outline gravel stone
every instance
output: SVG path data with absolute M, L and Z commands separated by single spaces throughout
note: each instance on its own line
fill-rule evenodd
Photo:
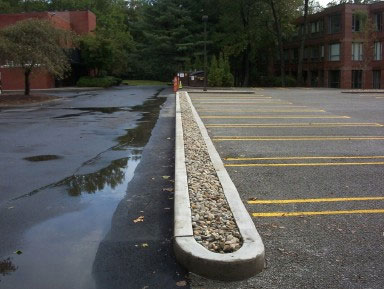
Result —
M 236 251 L 242 246 L 243 240 L 228 204 L 219 180 L 210 158 L 208 151 L 197 124 L 193 116 L 191 107 L 183 92 L 180 96 L 180 102 L 184 139 L 185 159 L 192 216 L 192 224 L 195 240 L 210 251 L 218 253 L 228 253 Z

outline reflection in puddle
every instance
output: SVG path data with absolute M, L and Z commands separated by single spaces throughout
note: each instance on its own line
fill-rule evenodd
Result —
M 61 213 L 57 212 L 54 217 L 50 217 L 27 230 L 23 236 L 20 248 L 24 253 L 15 257 L 18 267 L 8 267 L 16 270 L 1 281 L 1 288 L 26 288 L 27 283 L 28 288 L 49 289 L 53 288 L 58 289 L 79 288 L 84 289 L 95 288 L 95 283 L 92 276 L 92 267 L 99 244 L 110 229 L 112 217 L 119 203 L 124 197 L 129 183 L 133 177 L 136 168 L 140 161 L 143 148 L 149 140 L 153 128 L 157 120 L 161 106 L 165 100 L 164 98 L 153 98 L 132 109 L 143 113 L 135 128 L 126 130 L 126 134 L 117 139 L 117 144 L 83 165 L 82 171 L 91 172 L 81 174 L 77 173 L 58 182 L 41 188 L 14 200 L 15 204 L 23 199 L 34 196 L 34 200 L 41 200 L 41 211 L 49 210 L 51 206 L 62 207 Z M 55 204 L 47 203 L 46 198 L 55 194 L 58 196 Z
M 38 156 L 33 156 L 24 158 L 24 160 L 25 160 L 29 161 L 34 162 L 46 161 L 59 159 L 62 157 L 55 155 L 36 155 Z

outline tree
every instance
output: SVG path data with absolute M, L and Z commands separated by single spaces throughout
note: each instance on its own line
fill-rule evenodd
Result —
M 212 57 L 210 66 L 208 74 L 208 85 L 212 87 L 215 86 L 221 86 L 221 77 L 218 65 L 217 59 L 215 55 L 212 56 Z
M 129 31 L 125 2 L 121 0 L 115 0 L 113 4 L 104 0 L 96 0 L 94 10 L 97 16 L 97 27 L 94 34 L 83 36 L 80 40 L 81 55 L 86 65 L 90 68 L 95 69 L 98 74 L 108 74 L 118 76 L 125 75 L 130 68 L 132 51 L 134 50 L 135 44 Z
M 30 95 L 30 76 L 33 70 L 38 69 L 42 69 L 60 78 L 64 77 L 65 73 L 70 70 L 69 60 L 63 48 L 69 39 L 69 33 L 65 31 L 56 28 L 49 22 L 45 20 L 33 19 L 27 19 L 0 30 L 1 45 L 0 46 L 0 61 L 11 61 L 14 65 L 23 69 L 25 78 L 25 95 Z
M 304 51 L 304 47 L 306 36 L 308 31 L 307 30 L 308 24 L 307 26 L 308 20 L 308 8 L 309 0 L 304 0 L 304 18 L 303 29 L 301 34 L 301 38 L 299 54 L 298 69 L 298 78 L 297 80 L 299 85 L 303 85 L 303 72 L 302 74 L 303 68 Z

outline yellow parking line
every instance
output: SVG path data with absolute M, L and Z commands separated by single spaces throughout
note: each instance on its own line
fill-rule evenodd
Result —
M 384 200 L 384 197 L 351 197 L 349 198 L 319 198 L 303 199 L 299 199 L 277 200 L 257 200 L 247 201 L 248 204 L 283 204 L 302 203 L 311 203 L 332 202 L 343 202 L 364 201 L 370 201 L 375 200 L 377 201 Z
M 259 164 L 226 164 L 223 166 L 228 167 L 295 167 L 314 166 L 351 166 L 356 165 L 354 166 L 361 165 L 384 165 L 384 162 L 352 162 L 344 163 L 331 162 L 327 163 L 283 163 L 265 164 L 267 163 Z
M 274 112 L 272 113 L 279 112 L 286 112 L 290 113 L 297 112 L 326 112 L 325 110 L 321 110 L 301 109 L 303 110 L 297 109 L 273 109 L 275 108 L 269 109 L 265 109 L 267 108 L 261 109 L 209 109 L 211 108 L 203 109 L 203 108 L 198 110 L 201 112 L 228 112 L 232 113 L 251 112 Z
M 251 99 L 272 99 L 272 97 L 264 96 L 255 97 L 257 96 L 240 97 L 227 97 L 221 96 L 219 97 L 192 97 L 192 100 L 234 100 Z
M 294 108 L 292 109 L 300 108 L 304 108 L 309 106 L 297 105 L 272 105 L 274 106 L 268 105 L 264 105 L 269 103 L 264 103 L 262 104 L 257 106 L 257 109 L 267 109 L 274 108 L 272 109 L 279 108 L 289 109 Z M 211 110 L 215 110 L 215 108 L 205 108 L 205 106 L 201 106 L 202 108 L 198 110 L 201 111 L 205 109 Z M 240 108 L 236 108 L 234 109 L 230 108 L 228 109 L 227 107 L 227 110 L 235 110 L 244 111 L 244 109 Z M 223 111 L 226 109 L 216 108 L 217 111 Z
M 297 123 L 291 123 L 287 124 L 207 124 L 206 127 L 209 128 L 266 128 L 270 127 L 277 128 L 281 128 L 285 127 L 290 128 L 314 128 L 337 127 L 383 127 L 384 125 L 376 123 L 301 123 L 303 124 Z
M 252 104 L 264 104 L 262 105 L 269 104 L 293 104 L 290 102 L 281 102 L 273 101 L 263 102 L 259 102 L 253 101 L 255 102 L 199 102 L 199 104 L 214 104 L 229 105 L 227 104 L 234 105 Z
M 302 216 L 323 215 L 330 215 L 351 214 L 382 214 L 384 213 L 384 209 L 369 209 L 365 210 L 351 210 L 329 211 L 311 211 L 305 212 L 307 211 L 301 212 L 278 212 L 256 213 L 252 213 L 253 218 L 254 217 L 283 217 L 298 216 Z
M 251 158 L 247 158 L 241 157 L 237 158 L 233 158 L 227 157 L 229 158 L 224 158 L 224 160 L 229 161 L 240 161 L 261 160 L 295 160 L 316 159 L 384 159 L 384 156 L 303 156 L 299 157 L 269 157 Z
M 269 115 L 261 116 L 219 116 L 215 115 L 217 116 L 201 116 L 202 119 L 347 119 L 351 118 L 347 116 L 299 116 L 267 116 Z
M 215 141 L 326 141 L 349 140 L 384 140 L 384 137 L 379 136 L 367 137 L 352 137 L 348 136 L 332 137 L 310 137 L 312 136 L 304 137 L 269 137 L 223 137 L 219 136 L 212 139 Z

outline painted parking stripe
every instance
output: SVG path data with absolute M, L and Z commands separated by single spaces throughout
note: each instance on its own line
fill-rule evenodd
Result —
M 243 136 L 245 137 L 237 136 L 219 136 L 213 138 L 213 141 L 324 141 L 357 140 L 357 141 L 364 140 L 384 140 L 384 136 L 363 136 L 365 137 L 359 136 L 306 136 L 294 137 L 296 136 L 278 137 L 271 136 L 263 137 L 251 137 Z
M 252 102 L 201 102 L 198 104 L 210 105 L 216 104 L 225 105 L 236 105 L 253 104 L 259 104 L 257 105 L 264 104 L 262 105 L 271 104 L 293 104 L 290 102 L 279 102 L 275 101 L 261 102 L 254 101 Z
M 230 157 L 224 158 L 224 160 L 229 161 L 241 161 L 262 160 L 297 160 L 318 159 L 384 159 L 384 156 L 295 156 L 293 157 L 261 157 L 247 158 L 243 157 L 235 158 Z
M 221 96 L 219 97 L 193 97 L 192 100 L 234 100 L 251 99 L 272 99 L 272 97 L 268 96 L 257 96 L 239 97 L 227 97 Z
M 334 127 L 383 127 L 383 124 L 375 123 L 281 123 L 265 124 L 257 123 L 255 124 L 206 124 L 206 128 L 257 128 L 274 127 L 281 128 L 285 127 L 290 128 L 311 128 Z
M 382 214 L 384 213 L 384 209 L 370 209 L 366 210 L 351 210 L 329 211 L 311 211 L 305 212 L 307 211 L 301 212 L 278 212 L 256 213 L 258 212 L 252 213 L 253 218 L 254 217 L 280 217 L 301 216 L 311 216 L 322 215 L 326 215 L 359 214 Z
M 214 115 L 216 116 L 201 116 L 202 119 L 348 119 L 351 117 L 345 116 L 303 116 L 299 115 L 291 116 L 267 116 L 269 115 L 261 116 L 233 116 L 235 115 L 229 116 L 220 116 Z
M 303 199 L 299 199 L 277 200 L 255 200 L 247 201 L 248 204 L 283 204 L 302 203 L 312 203 L 333 202 L 344 202 L 365 201 L 377 201 L 384 200 L 384 197 L 351 197 L 349 198 L 319 198 Z
M 296 113 L 301 112 L 305 113 L 310 112 L 326 112 L 325 110 L 305 109 L 301 110 L 295 109 L 289 110 L 291 109 L 251 109 L 253 110 L 245 109 L 236 109 L 231 110 L 223 109 L 201 109 L 198 111 L 203 112 L 227 112 L 232 113 L 251 112 L 263 112 L 282 113 L 280 112 L 289 113 Z
M 296 167 L 317 166 L 357 166 L 380 165 L 384 165 L 384 162 L 343 162 L 345 163 L 337 162 L 329 162 L 325 163 L 275 163 L 271 164 L 263 163 L 258 163 L 230 164 L 226 164 L 223 166 L 228 167 Z

